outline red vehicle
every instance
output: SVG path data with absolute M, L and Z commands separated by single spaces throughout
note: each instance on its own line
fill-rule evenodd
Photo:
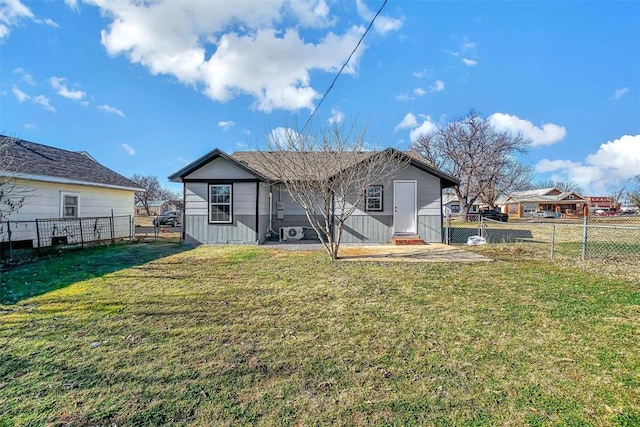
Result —
M 608 208 L 604 209 L 597 209 L 594 213 L 600 216 L 615 216 L 617 213 L 616 209 L 612 208 Z

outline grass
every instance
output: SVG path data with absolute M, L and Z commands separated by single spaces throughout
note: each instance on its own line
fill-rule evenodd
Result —
M 142 244 L 88 250 L 30 264 L 3 274 L 0 287 L 3 296 L 0 311 L 0 426 L 53 425 L 420 425 L 640 426 L 640 286 L 637 281 L 524 257 L 513 248 L 475 248 L 498 259 L 493 264 L 445 264 L 330 262 L 322 252 L 296 252 L 254 247 L 201 247 L 190 250 L 167 244 Z

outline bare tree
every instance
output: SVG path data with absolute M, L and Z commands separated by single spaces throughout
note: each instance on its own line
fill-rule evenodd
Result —
M 26 187 L 19 184 L 15 177 L 20 173 L 22 166 L 12 153 L 12 149 L 16 141 L 14 137 L 0 136 L 0 221 L 6 218 L 12 213 L 18 211 L 22 206 L 26 198 L 32 191 Z
M 640 175 L 638 175 L 631 180 L 636 181 L 637 185 L 635 189 L 628 192 L 627 195 L 629 199 L 630 203 L 631 203 L 638 208 L 640 208 Z
M 291 128 L 279 128 L 277 133 L 267 137 L 266 150 L 259 150 L 258 160 L 265 172 L 284 186 L 294 200 L 305 211 L 306 217 L 329 255 L 334 261 L 337 257 L 345 223 L 358 207 L 362 209 L 367 189 L 374 185 L 387 185 L 395 174 L 409 164 L 410 158 L 397 150 L 372 151 L 367 145 L 365 138 L 365 131 L 358 130 L 355 125 L 333 124 L 326 128 L 303 133 Z
M 515 134 L 496 130 L 493 126 L 472 109 L 467 115 L 427 134 L 420 136 L 412 148 L 431 164 L 447 173 L 460 179 L 460 185 L 454 187 L 461 209 L 461 220 L 466 221 L 467 214 L 475 202 L 484 198 L 494 202 L 503 190 L 516 185 L 504 183 L 519 177 L 510 176 L 509 169 L 514 169 L 517 162 L 514 155 L 525 151 L 530 142 L 519 133 Z
M 536 189 L 551 188 L 555 188 L 563 192 L 573 192 L 582 195 L 583 191 L 582 187 L 578 184 L 572 181 L 561 181 L 548 180 L 536 182 L 532 187 Z
M 482 202 L 487 204 L 492 209 L 496 209 L 500 198 L 508 195 L 513 192 L 527 190 L 531 188 L 531 183 L 533 178 L 533 174 L 531 166 L 523 164 L 513 158 L 506 158 L 504 163 L 495 177 L 493 185 L 488 185 L 485 190 L 481 193 L 479 198 Z
M 620 209 L 621 203 L 622 200 L 626 192 L 624 187 L 623 187 L 618 190 L 611 193 L 610 197 L 611 201 L 611 208 L 614 208 L 616 211 Z
M 175 203 L 181 200 L 180 195 L 173 191 L 162 187 L 157 177 L 153 176 L 144 176 L 136 174 L 130 179 L 140 187 L 145 189 L 145 191 L 137 192 L 134 194 L 136 204 L 141 203 L 147 214 L 150 215 L 149 202 L 155 200 L 170 200 Z

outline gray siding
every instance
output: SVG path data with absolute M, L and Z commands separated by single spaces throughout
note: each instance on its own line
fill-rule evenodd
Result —
M 440 243 L 443 241 L 442 236 L 442 232 L 441 215 L 418 215 L 418 233 L 421 238 L 427 243 Z
M 253 243 L 257 243 L 258 239 L 255 227 L 255 215 L 235 215 L 232 224 L 209 224 L 207 215 L 187 215 L 184 222 L 186 241 L 194 241 L 205 244 Z
M 246 179 L 255 179 L 256 176 L 233 163 L 225 159 L 220 157 L 204 165 L 195 171 L 183 178 L 183 180 L 197 179 L 212 180 L 218 179 L 223 180 Z
M 269 201 L 270 185 L 263 183 L 259 183 L 258 208 L 259 215 L 258 222 L 258 242 L 263 243 L 266 239 L 266 237 L 269 225 Z
M 208 184 L 203 182 L 192 183 L 194 182 L 185 183 L 185 216 L 194 215 L 202 215 L 206 217 L 208 214 Z
M 393 233 L 392 231 L 393 217 L 389 215 L 365 216 L 355 215 L 348 218 L 344 225 L 343 229 L 342 242 L 347 243 L 386 243 L 390 242 Z
M 256 183 L 252 182 L 245 182 L 241 183 L 232 183 L 233 215 L 255 215 L 256 209 Z M 209 209 L 208 206 L 208 195 L 209 187 L 207 183 L 201 182 L 189 182 L 185 184 L 186 186 L 186 215 L 201 215 L 208 216 Z

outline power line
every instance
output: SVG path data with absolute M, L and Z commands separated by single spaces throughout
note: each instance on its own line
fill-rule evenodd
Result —
M 383 4 L 380 7 L 372 19 L 365 31 L 360 38 L 358 42 L 354 48 L 351 52 L 347 59 L 338 72 L 330 85 L 323 95 L 311 114 L 306 121 L 304 125 L 301 129 L 301 134 L 305 129 L 317 112 L 320 106 L 323 102 L 329 93 L 333 88 L 338 78 L 343 71 L 349 63 L 351 59 L 361 44 L 364 38 L 372 27 L 375 21 L 387 3 L 388 0 L 384 0 Z

